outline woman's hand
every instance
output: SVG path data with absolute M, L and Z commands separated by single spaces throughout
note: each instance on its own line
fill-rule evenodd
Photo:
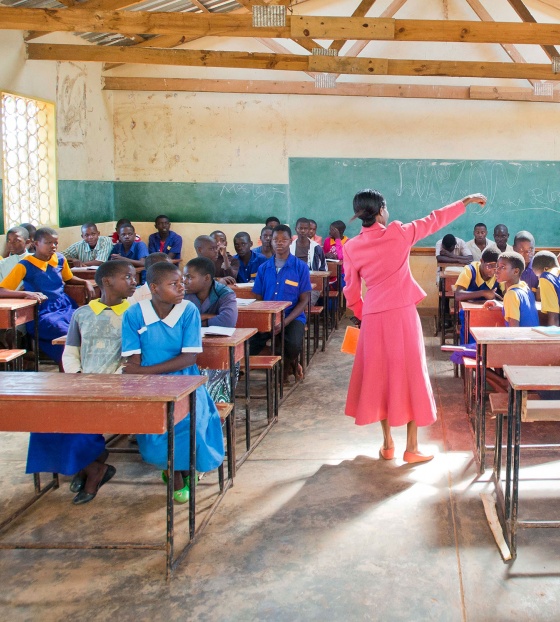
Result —
M 465 198 L 461 199 L 465 206 L 471 203 L 476 203 L 482 205 L 480 206 L 485 206 L 487 201 L 487 199 L 483 194 L 479 193 L 475 193 L 467 196 Z

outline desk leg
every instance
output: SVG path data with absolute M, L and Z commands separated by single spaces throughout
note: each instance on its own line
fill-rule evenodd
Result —
M 168 480 L 167 485 L 167 521 L 166 554 L 166 579 L 169 580 L 173 569 L 174 535 L 174 439 L 174 402 L 167 402 L 167 409 L 168 454 L 167 465 Z
M 309 366 L 311 357 L 311 351 L 310 347 L 311 343 L 311 297 L 309 294 L 308 302 L 307 325 L 306 346 L 307 350 L 306 355 L 306 365 Z
M 520 440 L 522 404 L 524 396 L 522 391 L 516 391 L 515 410 L 513 419 L 514 431 L 513 464 L 512 498 L 511 503 L 510 543 L 510 548 L 512 559 L 516 559 L 517 537 L 519 477 L 520 457 Z
M 39 304 L 36 304 L 34 308 L 34 317 L 35 339 L 33 340 L 34 354 L 34 371 L 39 372 L 39 348 L 38 344 L 39 338 Z
M 323 278 L 323 320 L 324 338 L 322 346 L 322 351 L 324 352 L 326 348 L 326 344 L 328 340 L 329 336 L 328 327 L 328 305 L 329 301 L 328 294 L 328 279 Z M 327 281 L 327 287 L 325 287 L 325 281 Z M 333 331 L 334 329 L 334 322 L 333 324 Z
M 190 419 L 190 430 L 189 483 L 190 492 L 189 499 L 189 535 L 191 542 L 195 537 L 195 520 L 196 498 L 196 390 L 189 395 Z
M 249 343 L 247 339 L 244 344 L 245 372 L 245 402 L 246 424 L 246 447 L 249 451 L 251 444 L 251 424 L 250 401 L 250 378 L 249 349 Z
M 472 425 L 474 433 L 476 458 L 479 462 L 480 459 L 479 438 L 480 403 L 480 384 L 481 376 L 480 372 L 482 364 L 482 346 L 477 343 L 476 352 L 475 383 L 475 400 Z
M 480 417 L 479 424 L 480 434 L 479 438 L 480 448 L 480 474 L 484 474 L 485 466 L 486 442 L 486 373 L 487 351 L 487 344 L 482 344 L 482 362 L 480 370 Z
M 284 398 L 283 397 L 284 381 L 284 350 L 285 328 L 285 322 L 284 324 L 285 317 L 285 313 L 286 312 L 282 311 L 281 316 L 281 349 L 280 354 L 281 358 L 280 365 L 280 399 Z

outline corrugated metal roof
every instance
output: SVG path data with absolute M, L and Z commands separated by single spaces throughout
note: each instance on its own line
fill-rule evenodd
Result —
M 201 9 L 188 0 L 147 0 L 128 8 L 122 10 L 138 11 L 169 12 L 202 13 Z M 91 43 L 99 45 L 135 45 L 136 41 L 124 35 L 109 33 L 81 33 L 76 35 Z M 65 6 L 56 0 L 0 0 L 0 4 L 8 7 L 65 9 Z M 199 0 L 201 4 L 211 13 L 226 13 L 241 8 L 240 4 L 234 0 Z M 153 39 L 154 35 L 143 35 L 142 38 L 146 40 Z M 76 7 L 87 0 L 76 2 Z

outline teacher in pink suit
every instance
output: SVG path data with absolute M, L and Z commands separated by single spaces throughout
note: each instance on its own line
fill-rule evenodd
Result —
M 480 194 L 469 195 L 462 200 L 432 212 L 427 217 L 405 224 L 396 220 L 388 225 L 389 213 L 384 198 L 378 191 L 367 189 L 356 194 L 353 202 L 354 218 L 359 218 L 363 225 L 360 234 L 347 242 L 343 247 L 346 284 L 344 291 L 348 305 L 362 323 L 355 360 L 350 380 L 345 412 L 359 425 L 381 422 L 384 440 L 380 452 L 381 459 L 393 459 L 395 449 L 390 427 L 407 425 L 407 440 L 404 462 L 419 463 L 430 461 L 434 456 L 422 454 L 418 449 L 417 427 L 430 425 L 436 421 L 436 408 L 427 368 L 422 329 L 416 305 L 427 295 L 412 277 L 409 265 L 410 249 L 421 239 L 441 229 L 463 214 L 469 203 L 486 204 L 486 197 Z M 366 300 L 362 300 L 362 278 L 367 286 Z

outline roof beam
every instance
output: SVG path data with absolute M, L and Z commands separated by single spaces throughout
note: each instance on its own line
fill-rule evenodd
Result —
M 253 27 L 251 14 L 220 14 L 139 12 L 125 11 L 93 12 L 82 9 L 17 9 L 0 7 L 0 23 L 3 29 L 46 31 L 92 32 L 104 33 L 182 35 L 188 37 L 219 36 L 235 37 L 344 39 L 486 43 L 512 43 L 535 44 L 546 46 L 560 43 L 560 24 L 434 20 L 399 20 L 383 18 L 288 16 L 286 27 Z
M 354 17 L 365 17 L 368 12 L 374 4 L 376 0 L 362 0 L 358 6 L 351 15 Z M 338 39 L 333 41 L 329 47 L 329 49 L 339 52 L 344 45 L 347 41 L 347 39 Z
M 509 3 L 524 23 L 529 23 L 536 24 L 536 20 L 521 0 L 508 0 Z M 541 41 L 540 43 L 543 50 L 551 60 L 559 55 L 558 52 L 554 46 L 557 42 L 551 41 Z
M 560 91 L 555 91 L 553 97 L 535 96 L 532 88 L 523 88 L 467 86 L 420 85 L 404 84 L 380 84 L 349 82 L 338 82 L 335 89 L 318 89 L 311 81 L 237 80 L 124 77 L 105 77 L 103 89 L 112 91 L 189 92 L 272 94 L 285 94 L 331 96 L 383 97 L 403 98 L 485 100 L 516 101 L 534 101 L 556 103 L 560 103 Z
M 170 50 L 120 46 L 99 46 L 36 44 L 27 44 L 28 58 L 32 60 L 43 60 L 89 62 L 121 62 L 162 65 L 220 67 L 321 72 L 343 74 L 419 76 L 500 78 L 554 80 L 557 76 L 553 73 L 551 64 L 512 63 L 469 61 L 407 60 L 380 58 L 335 57 L 306 55 L 175 49 Z

